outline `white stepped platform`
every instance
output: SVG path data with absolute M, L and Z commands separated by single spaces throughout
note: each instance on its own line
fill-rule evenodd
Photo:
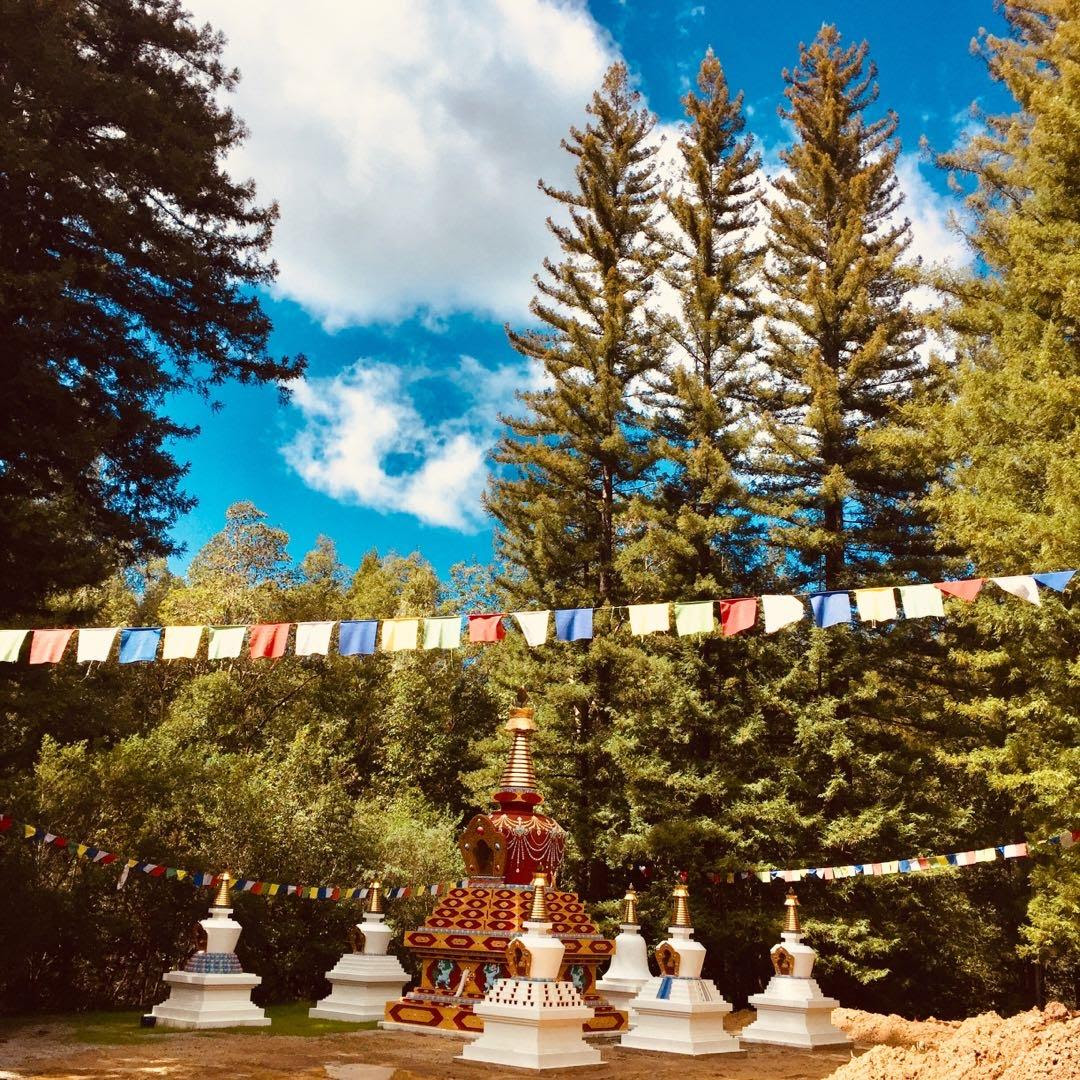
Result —
M 620 1045 L 634 1049 L 698 1056 L 713 1054 L 745 1054 L 738 1039 L 727 1033 L 724 1027 L 724 1018 L 733 1008 L 722 996 L 712 982 L 697 977 L 657 976 L 650 980 L 630 1004 L 637 1016 L 636 1025 L 621 1038 Z
M 744 1042 L 812 1049 L 819 1047 L 846 1047 L 852 1045 L 853 1039 L 831 1023 L 831 1011 L 839 1006 L 839 1000 L 824 996 L 814 978 L 774 975 L 764 993 L 750 997 L 749 1004 L 757 1010 L 757 1018 L 740 1033 Z
M 164 981 L 171 986 L 170 995 L 166 1001 L 154 1007 L 149 1015 L 154 1020 L 154 1025 L 182 1029 L 204 1029 L 240 1026 L 268 1026 L 271 1022 L 263 1010 L 254 1005 L 250 999 L 251 991 L 261 983 L 261 978 L 248 973 L 228 974 L 207 974 L 182 971 L 170 971 L 163 976 Z
M 409 978 L 395 956 L 360 953 L 345 953 L 326 977 L 332 986 L 331 993 L 308 1012 L 310 1017 L 355 1022 L 382 1021 L 387 1003 L 400 997 Z

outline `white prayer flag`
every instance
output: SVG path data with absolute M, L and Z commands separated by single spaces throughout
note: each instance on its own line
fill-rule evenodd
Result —
M 532 648 L 546 643 L 549 634 L 550 610 L 539 611 L 513 612 L 513 616 L 517 621 L 527 644 Z
M 248 627 L 243 625 L 213 627 L 209 627 L 208 658 L 213 660 L 235 658 L 240 655 Z
M 1029 853 L 1026 841 L 1021 843 L 1004 845 L 1003 858 L 1008 859 L 1012 858 L 1027 857 Z
M 997 851 L 995 847 L 975 850 L 975 863 L 996 861 L 997 857 Z
M 0 630 L 0 662 L 16 662 L 26 636 L 30 631 L 24 629 L 16 629 L 14 630 Z
M 200 645 L 204 626 L 167 626 L 164 630 L 164 639 L 162 653 L 162 660 L 183 658 L 191 659 L 196 656 Z
M 93 628 L 78 630 L 76 662 L 106 661 L 109 656 L 113 643 L 118 633 L 118 628 Z
M 1037 583 L 1033 576 L 1023 575 L 996 577 L 990 579 L 1004 590 L 1035 605 L 1041 604 Z
M 772 633 L 797 622 L 805 618 L 806 610 L 804 603 L 797 597 L 793 595 L 762 595 L 761 600 L 765 633 Z
M 897 619 L 897 611 L 894 588 L 890 587 L 855 590 L 855 598 L 859 616 L 862 621 L 880 622 Z
M 630 605 L 628 609 L 631 631 L 634 635 L 639 636 L 655 632 L 667 632 L 670 628 L 670 603 L 658 603 L 656 604 L 646 604 Z
M 327 655 L 334 624 L 333 620 L 328 622 L 308 622 L 298 623 L 296 627 L 295 654 L 303 656 L 310 655 Z
M 909 619 L 928 617 L 944 617 L 945 613 L 943 604 L 944 594 L 933 584 L 921 584 L 899 587 L 903 608 L 904 618 Z

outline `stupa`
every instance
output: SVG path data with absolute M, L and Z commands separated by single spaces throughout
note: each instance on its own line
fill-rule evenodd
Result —
M 421 927 L 405 935 L 404 943 L 419 960 L 419 983 L 401 998 L 387 1004 L 383 1026 L 436 1033 L 475 1036 L 484 1028 L 475 1008 L 499 978 L 508 978 L 507 947 L 519 933 L 533 901 L 532 877 L 543 871 L 553 883 L 564 856 L 567 834 L 555 820 L 537 810 L 544 800 L 538 791 L 531 751 L 533 713 L 520 694 L 517 708 L 512 708 L 505 728 L 513 735 L 509 757 L 494 798 L 495 810 L 475 815 L 468 823 L 459 843 L 468 873 L 466 886 L 450 890 Z M 616 1035 L 627 1029 L 627 1014 L 613 1007 L 596 989 L 597 968 L 613 954 L 613 944 L 602 936 L 586 914 L 583 903 L 574 893 L 553 887 L 546 892 L 545 900 L 554 935 L 565 947 L 557 980 L 572 983 L 594 1015 L 582 1022 L 587 1035 Z
M 687 887 L 678 884 L 673 891 L 674 907 L 669 939 L 658 947 L 655 955 L 661 974 L 650 979 L 630 1005 L 637 1017 L 631 1031 L 622 1037 L 620 1045 L 632 1048 L 698 1056 L 708 1054 L 743 1053 L 738 1040 L 724 1030 L 724 1016 L 732 1010 L 712 982 L 700 976 L 706 953 L 704 946 L 692 940 Z
M 392 931 L 384 922 L 382 882 L 375 880 L 369 887 L 363 923 L 357 925 L 353 933 L 352 951 L 345 953 L 325 976 L 332 986 L 330 994 L 309 1011 L 309 1017 L 351 1021 L 369 1021 L 382 1019 L 387 1001 L 400 996 L 409 977 L 395 956 L 386 954 Z
M 741 1038 L 746 1042 L 810 1048 L 826 1046 L 851 1046 L 852 1038 L 831 1023 L 831 1012 L 840 1005 L 836 999 L 825 997 L 811 974 L 816 957 L 815 950 L 803 943 L 796 894 L 790 890 L 785 900 L 785 920 L 780 942 L 769 951 L 775 973 L 763 993 L 749 998 L 749 1004 L 757 1010 L 757 1018 L 741 1032 Z
M 267 1026 L 272 1022 L 251 1000 L 251 991 L 261 983 L 261 978 L 243 971 L 234 949 L 242 930 L 240 924 L 230 918 L 232 910 L 229 899 L 230 874 L 226 871 L 220 876 L 218 890 L 207 918 L 198 923 L 205 935 L 204 947 L 193 952 L 182 969 L 166 972 L 162 978 L 171 987 L 169 997 L 151 1011 L 145 1019 L 152 1025 L 186 1029 L 197 1029 L 242 1026 Z
M 473 1011 L 483 1022 L 483 1032 L 463 1049 L 460 1059 L 539 1070 L 601 1064 L 601 1054 L 583 1040 L 583 1025 L 594 1015 L 571 981 L 560 979 L 565 945 L 552 934 L 552 924 L 545 903 L 546 878 L 541 872 L 535 876 L 529 917 L 524 923 L 525 933 L 512 938 L 505 957 L 510 976 L 497 979 Z
M 637 894 L 631 885 L 623 899 L 622 920 L 620 924 L 620 932 L 614 940 L 615 952 L 609 968 L 597 985 L 597 990 L 605 996 L 616 1008 L 628 1011 L 630 1026 L 634 1024 L 635 1016 L 630 1010 L 630 1003 L 652 976 L 649 967 L 645 940 L 641 937 L 637 914 Z

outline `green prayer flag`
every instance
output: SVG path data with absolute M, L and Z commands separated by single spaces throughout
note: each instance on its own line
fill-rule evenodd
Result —
M 461 616 L 453 616 L 452 617 L 424 618 L 423 649 L 454 649 L 460 647 L 461 639 Z
M 17 629 L 13 630 L 0 630 L 0 662 L 17 662 L 24 639 L 29 631 L 25 629 Z
M 715 629 L 714 605 L 712 601 L 678 603 L 674 605 L 677 635 L 682 636 L 699 633 L 712 633 Z

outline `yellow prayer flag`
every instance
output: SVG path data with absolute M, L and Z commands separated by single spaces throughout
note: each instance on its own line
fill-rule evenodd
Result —
M 419 626 L 419 618 L 386 619 L 382 622 L 381 639 L 381 647 L 383 651 L 388 652 L 415 650 L 418 644 Z
M 897 619 L 897 611 L 894 587 L 855 590 L 856 603 L 860 619 L 864 621 L 879 622 Z
M 168 626 L 164 628 L 164 641 L 161 655 L 163 660 L 183 658 L 192 659 L 197 655 L 203 631 L 203 626 Z
M 630 605 L 628 609 L 631 631 L 634 635 L 639 636 L 655 632 L 667 632 L 670 628 L 670 604 L 666 603 Z
M 25 629 L 16 629 L 12 630 L 0 630 L 0 662 L 17 662 L 24 640 L 29 631 Z

